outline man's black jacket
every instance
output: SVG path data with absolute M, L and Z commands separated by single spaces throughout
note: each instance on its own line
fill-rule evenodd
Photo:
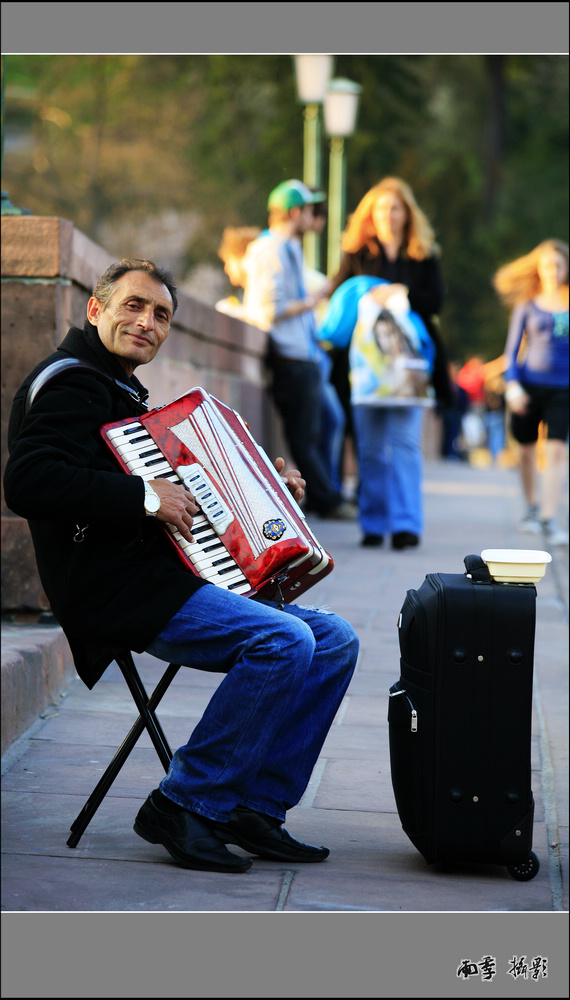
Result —
M 78 673 L 89 688 L 93 686 L 118 650 L 143 651 L 202 582 L 182 564 L 159 522 L 144 513 L 144 486 L 141 477 L 124 475 L 100 435 L 99 428 L 106 423 L 140 415 L 146 408 L 113 380 L 128 384 L 144 399 L 147 394 L 137 378 L 128 378 L 117 360 L 101 343 L 96 329 L 87 322 L 84 329 L 71 328 L 61 346 L 29 375 L 14 398 L 8 438 L 10 453 L 4 480 L 7 507 L 29 520 L 41 581 L 54 614 L 68 638 Z M 30 382 L 49 362 L 72 356 L 97 368 L 102 375 L 83 368 L 69 369 L 48 384 L 25 415 L 24 402 Z M 83 528 L 84 541 L 73 540 Z

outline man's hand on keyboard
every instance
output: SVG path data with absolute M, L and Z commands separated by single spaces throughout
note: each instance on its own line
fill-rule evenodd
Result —
M 187 541 L 191 542 L 194 540 L 191 532 L 193 517 L 199 510 L 190 492 L 182 483 L 179 485 L 164 479 L 155 479 L 151 481 L 152 487 L 158 495 L 161 501 L 161 505 L 156 515 L 157 519 L 174 525 Z

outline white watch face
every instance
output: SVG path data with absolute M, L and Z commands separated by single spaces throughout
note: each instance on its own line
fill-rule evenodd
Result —
M 154 514 L 159 510 L 161 503 L 159 496 L 153 491 L 151 492 L 150 490 L 146 493 L 144 502 L 145 510 L 149 513 Z

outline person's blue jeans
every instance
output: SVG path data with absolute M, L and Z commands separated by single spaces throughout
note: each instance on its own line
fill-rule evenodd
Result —
M 321 448 L 333 486 L 340 494 L 342 490 L 342 465 L 346 419 L 344 411 L 335 388 L 330 382 L 325 381 L 323 385 Z
M 505 416 L 503 410 L 492 410 L 485 412 L 484 421 L 487 433 L 487 444 L 493 460 L 505 448 Z
M 177 750 L 160 788 L 167 797 L 187 809 L 214 820 L 227 821 L 231 811 L 238 803 L 283 821 L 286 811 L 299 801 L 307 785 L 319 753 L 353 674 L 358 652 L 358 639 L 350 624 L 333 614 L 297 605 L 287 605 L 280 611 L 275 603 L 245 598 L 208 584 L 194 594 L 147 649 L 152 655 L 167 661 L 225 674 L 186 745 Z
M 421 442 L 423 419 L 423 408 L 419 406 L 381 406 L 353 405 L 353 414 L 359 473 L 358 501 L 360 526 L 365 534 L 384 535 L 388 533 L 408 532 L 421 536 L 423 529 L 423 504 L 422 493 L 423 459 Z

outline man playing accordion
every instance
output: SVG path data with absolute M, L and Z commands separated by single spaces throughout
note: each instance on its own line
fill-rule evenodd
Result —
M 187 486 L 164 479 L 149 482 L 121 471 L 99 432 L 102 425 L 145 414 L 147 393 L 134 374 L 136 367 L 151 362 L 168 336 L 178 299 L 171 273 L 147 260 L 125 259 L 108 268 L 90 297 L 84 329 L 72 327 L 58 349 L 33 370 L 15 395 L 9 431 L 10 456 L 4 480 L 7 506 L 29 521 L 42 583 L 55 617 L 67 636 L 79 676 L 91 689 L 119 650 L 146 651 L 163 660 L 225 674 L 186 745 L 175 751 L 169 772 L 140 809 L 133 829 L 149 843 L 161 843 L 181 867 L 220 872 L 245 872 L 253 862 L 226 849 L 233 843 L 259 858 L 281 862 L 320 862 L 330 851 L 298 842 L 283 827 L 287 810 L 299 802 L 354 670 L 359 642 L 351 626 L 338 616 L 306 607 L 247 598 L 207 582 L 182 565 L 163 527 L 169 523 L 188 541 L 198 508 Z M 30 388 L 40 373 L 55 361 L 70 362 L 63 373 L 46 381 L 31 403 Z M 278 458 L 275 466 L 297 500 L 302 498 L 305 484 L 297 470 L 283 472 L 284 461 Z

